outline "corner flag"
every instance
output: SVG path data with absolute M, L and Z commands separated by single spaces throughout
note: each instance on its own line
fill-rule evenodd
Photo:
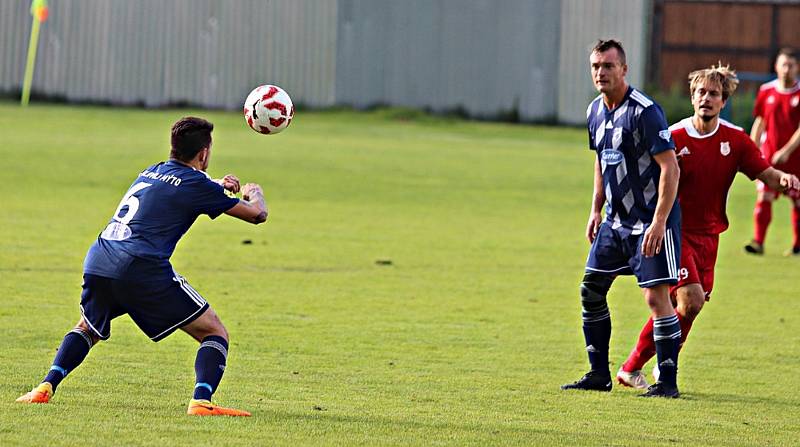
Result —
M 48 19 L 48 11 L 47 0 L 32 0 L 30 12 L 33 18 L 25 71 L 22 90 L 21 103 L 22 106 L 27 106 L 29 101 L 38 43 L 38 39 L 40 24 Z

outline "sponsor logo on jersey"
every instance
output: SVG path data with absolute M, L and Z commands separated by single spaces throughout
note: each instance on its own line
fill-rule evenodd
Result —
M 624 155 L 621 151 L 611 148 L 605 148 L 601 153 L 601 157 L 603 162 L 604 162 L 608 165 L 616 165 L 620 163 L 624 159 Z
M 771 104 L 775 102 L 775 97 L 771 95 L 767 98 L 767 104 Z
M 720 147 L 720 152 L 723 156 L 727 156 L 729 155 L 731 151 L 729 142 L 725 141 L 726 142 L 721 142 Z
M 689 147 L 684 146 L 677 154 L 678 157 L 687 156 L 685 155 L 690 155 L 691 153 L 688 148 Z
M 659 137 L 660 137 L 666 141 L 669 141 L 671 136 L 671 134 L 669 130 L 668 129 L 666 130 L 662 130 L 658 132 Z
M 800 96 L 796 95 L 791 100 L 791 106 L 793 107 L 797 107 L 800 102 Z

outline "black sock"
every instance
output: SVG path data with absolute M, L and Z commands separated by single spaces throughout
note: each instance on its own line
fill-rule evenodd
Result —
M 681 330 L 679 321 L 677 315 L 673 315 L 653 319 L 654 338 L 656 349 L 659 372 L 659 381 L 672 386 L 677 386 L 676 377 L 677 377 L 678 355 L 680 349 L 681 335 Z
M 43 381 L 51 384 L 54 392 L 59 384 L 69 373 L 80 365 L 92 347 L 92 339 L 88 334 L 79 329 L 75 329 L 66 334 L 57 352 L 50 370 Z
M 222 378 L 226 364 L 228 346 L 228 342 L 223 338 L 218 336 L 208 336 L 203 339 L 198 350 L 195 364 L 196 378 L 196 382 L 193 399 L 211 400 L 211 396 L 217 388 Z

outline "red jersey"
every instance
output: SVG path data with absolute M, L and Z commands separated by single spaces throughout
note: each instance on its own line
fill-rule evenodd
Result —
M 770 166 L 747 134 L 740 128 L 720 118 L 717 128 L 709 134 L 700 135 L 694 127 L 689 117 L 669 127 L 675 144 L 681 170 L 678 191 L 678 199 L 681 207 L 683 232 L 710 234 L 719 234 L 729 227 L 726 211 L 727 195 L 737 172 L 742 172 L 752 180 Z
M 800 84 L 796 83 L 793 87 L 785 91 L 779 91 L 779 81 L 776 79 L 761 86 L 757 96 L 753 112 L 754 117 L 761 117 L 764 127 L 761 143 L 761 150 L 767 160 L 771 160 L 772 155 L 786 144 L 800 125 Z M 794 173 L 800 173 L 800 151 L 795 151 L 786 163 L 778 166 L 779 169 Z

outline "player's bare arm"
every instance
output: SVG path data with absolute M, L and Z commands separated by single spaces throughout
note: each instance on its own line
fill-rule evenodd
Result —
M 599 161 L 595 158 L 594 171 L 594 179 L 593 196 L 591 208 L 586 230 L 586 236 L 589 242 L 593 242 L 595 238 L 600 225 L 602 222 L 602 208 L 605 201 L 606 200 L 603 185 L 603 179 Z
M 266 221 L 268 213 L 262 189 L 260 185 L 253 183 L 246 183 L 241 190 L 243 196 L 239 203 L 227 211 L 226 214 L 254 224 L 259 224 Z
M 645 232 L 642 247 L 642 252 L 645 256 L 650 257 L 660 253 L 664 238 L 667 218 L 671 210 L 677 194 L 679 175 L 679 167 L 674 150 L 667 150 L 654 155 L 654 158 L 659 165 L 661 170 L 659 182 L 659 186 L 658 199 L 654 216 L 652 223 Z
M 756 145 L 760 147 L 761 141 L 761 137 L 764 130 L 764 122 L 761 116 L 756 116 L 754 120 L 753 124 L 751 128 L 750 136 L 752 140 Z
M 797 149 L 800 144 L 800 128 L 798 128 L 793 134 L 789 140 L 782 148 L 775 152 L 771 160 L 772 164 L 775 165 L 785 163 L 788 161 L 791 156 Z
M 757 179 L 763 182 L 771 189 L 783 192 L 790 190 L 800 190 L 800 180 L 795 175 L 789 174 L 777 169 L 770 167 L 757 176 Z

